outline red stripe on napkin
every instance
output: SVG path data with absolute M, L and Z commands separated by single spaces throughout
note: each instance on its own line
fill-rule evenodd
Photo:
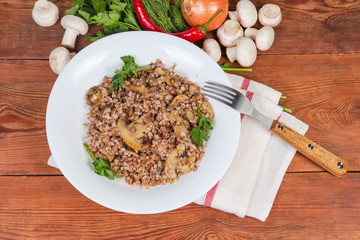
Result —
M 244 78 L 241 88 L 241 89 L 246 90 L 247 90 L 251 81 L 251 80 Z
M 205 198 L 204 205 L 210 207 L 211 205 L 216 192 L 219 182 L 217 182 L 215 186 L 214 184 L 214 187 L 208 191 L 206 196 Z
M 205 206 L 211 207 L 211 205 L 215 196 L 218 187 L 219 181 L 217 184 L 212 187 L 213 188 L 209 190 L 206 195 L 204 203 Z M 246 90 L 246 96 L 250 102 L 252 99 L 254 94 L 255 93 L 247 91 L 250 84 L 251 80 L 244 78 L 241 88 L 241 89 Z M 241 122 L 242 122 L 244 115 L 245 114 L 240 114 Z
M 246 96 L 250 102 L 252 100 L 254 93 L 252 92 L 248 92 L 250 91 L 246 92 Z
M 246 93 L 246 97 L 247 97 L 249 101 L 251 101 L 254 94 L 255 93 L 251 92 L 247 91 Z M 241 120 L 242 122 L 244 115 L 244 114 L 240 114 Z M 249 85 L 249 83 L 247 83 L 246 86 L 247 88 Z M 244 82 L 242 86 L 243 87 L 244 86 Z M 246 89 L 248 88 L 244 89 L 242 90 L 248 90 Z

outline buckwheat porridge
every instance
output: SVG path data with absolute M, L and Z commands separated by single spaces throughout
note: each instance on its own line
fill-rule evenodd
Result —
M 118 85 L 114 91 L 112 78 L 104 77 L 102 83 L 89 89 L 86 95 L 86 102 L 89 107 L 88 121 L 85 125 L 88 131 L 85 140 L 85 144 L 94 158 L 106 161 L 111 172 L 118 177 L 123 177 L 128 184 L 140 185 L 145 188 L 162 184 L 173 183 L 181 176 L 192 171 L 196 171 L 204 154 L 204 144 L 208 137 L 214 116 L 213 110 L 206 97 L 201 94 L 198 86 L 187 79 L 175 74 L 174 70 L 165 68 L 161 61 L 157 59 L 156 63 L 151 63 L 148 68 L 140 69 L 133 77 L 125 77 L 123 83 Z M 204 120 L 209 123 L 210 127 L 204 126 Z

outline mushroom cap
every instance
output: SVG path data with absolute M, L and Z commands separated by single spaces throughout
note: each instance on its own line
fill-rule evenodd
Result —
M 243 27 L 247 28 L 252 26 L 256 23 L 257 19 L 257 11 L 253 3 L 248 0 L 240 0 L 237 4 L 236 9 L 240 23 Z
M 62 47 L 57 47 L 50 53 L 49 60 L 50 66 L 54 73 L 59 74 L 70 60 L 71 58 L 71 56 L 69 52 L 66 48 Z
M 265 26 L 260 29 L 259 29 L 257 34 L 256 37 L 256 45 L 259 50 L 264 51 L 268 50 L 272 45 L 274 41 L 275 33 L 272 27 L 268 26 Z
M 227 47 L 231 47 L 236 45 L 236 40 L 243 35 L 243 30 L 238 22 L 234 20 L 228 19 L 230 20 L 225 21 L 224 24 L 219 27 L 217 31 L 217 35 L 218 39 L 223 46 Z
M 221 50 L 220 46 L 216 40 L 211 38 L 207 39 L 206 39 L 203 44 L 203 50 L 211 57 L 217 62 L 220 60 L 221 56 Z
M 54 3 L 46 1 L 36 1 L 34 7 L 32 11 L 32 17 L 35 22 L 40 26 L 45 27 L 49 27 L 55 24 L 57 21 L 59 17 L 59 10 L 57 6 Z
M 248 67 L 252 65 L 255 61 L 257 56 L 257 51 L 254 41 L 247 37 L 240 37 L 237 43 L 235 50 L 236 58 L 239 64 L 244 67 Z
M 61 20 L 61 25 L 66 29 L 71 29 L 79 34 L 83 35 L 87 33 L 88 31 L 88 25 L 86 22 L 86 21 L 79 17 L 72 15 L 65 15 Z
M 281 10 L 279 6 L 275 4 L 265 4 L 259 11 L 259 22 L 264 26 L 268 26 L 275 27 L 281 22 L 282 18 Z

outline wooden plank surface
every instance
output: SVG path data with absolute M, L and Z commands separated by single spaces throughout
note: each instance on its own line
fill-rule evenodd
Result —
M 266 3 L 275 2 L 281 6 L 284 21 L 275 29 L 276 35 L 274 45 L 267 52 L 260 52 L 252 72 L 240 73 L 245 77 L 256 80 L 282 92 L 287 98 L 280 103 L 292 109 L 295 116 L 309 124 L 310 128 L 306 136 L 338 155 L 348 162 L 350 172 L 341 178 L 331 176 L 300 154 L 296 154 L 286 174 L 269 217 L 265 223 L 251 218 L 242 219 L 234 215 L 194 204 L 170 212 L 153 215 L 134 215 L 112 211 L 93 202 L 82 195 L 62 176 L 60 171 L 45 164 L 50 153 L 46 138 L 45 124 L 47 99 L 57 76 L 49 69 L 48 58 L 51 50 L 59 46 L 64 32 L 59 21 L 53 27 L 43 28 L 36 25 L 30 16 L 34 1 L 0 0 L 0 117 L 0 239 L 102 239 L 106 238 L 129 239 L 360 239 L 360 133 L 360 27 L 360 1 L 316 0 L 252 0 L 258 8 Z M 72 1 L 52 0 L 60 9 L 61 18 L 65 9 L 72 7 Z M 91 43 L 83 39 L 87 36 L 78 36 L 75 52 Z M 99 28 L 91 25 L 89 35 L 94 35 Z M 230 10 L 234 10 L 237 0 L 230 0 Z M 205 38 L 214 37 L 215 32 L 209 32 Z M 219 63 L 227 61 L 224 56 Z M 196 45 L 201 46 L 201 40 Z
M 243 73 L 244 76 L 266 84 L 282 92 L 289 97 L 280 103 L 292 109 L 294 115 L 310 125 L 307 137 L 335 153 L 348 162 L 350 171 L 359 171 L 360 140 L 358 130 L 360 126 L 360 78 L 357 77 L 360 54 L 334 54 L 330 56 L 322 54 L 320 55 L 264 55 L 259 57 L 253 68 L 253 72 Z M 47 144 L 45 128 L 45 117 L 47 100 L 56 76 L 49 68 L 48 61 L 22 60 L 1 60 L 0 65 L 0 96 L 2 101 L 0 115 L 0 137 L 0 160 L 0 175 L 24 175 L 57 174 L 60 172 L 47 166 L 46 161 L 50 153 Z M 323 171 L 319 167 L 298 153 L 288 171 Z M 18 165 L 27 164 L 27 168 L 18 169 Z M 276 62 L 276 71 L 274 71 L 274 62 Z M 11 158 L 11 162 L 4 161 Z
M 340 3 L 336 0 L 321 1 L 317 0 L 300 1 L 294 0 L 283 0 L 275 2 L 282 8 L 283 20 L 281 24 L 275 28 L 276 34 L 276 38 L 273 48 L 260 54 L 293 54 L 324 53 L 347 53 L 360 52 L 360 31 L 357 30 L 360 23 L 360 1 L 344 1 Z M 33 5 L 33 1 L 11 0 L 2 0 L 0 3 L 0 11 L 1 9 L 0 22 L 1 26 L 0 31 L 1 36 L 0 41 L 0 58 L 11 59 L 19 59 L 23 58 L 32 59 L 47 59 L 51 50 L 60 45 L 61 40 L 64 32 L 59 21 L 53 26 L 48 28 L 42 28 L 35 24 L 31 17 L 31 12 Z M 71 0 L 65 1 L 55 0 L 54 3 L 58 5 L 61 18 L 64 14 L 64 11 L 72 6 Z M 90 43 L 89 41 L 84 41 L 85 36 L 80 36 L 77 42 L 75 52 L 79 50 Z M 258 8 L 267 2 L 272 2 L 274 1 L 256 0 L 254 3 Z M 230 1 L 230 10 L 234 10 L 237 1 Z M 89 34 L 94 35 L 96 28 L 91 28 Z M 213 32 L 208 36 L 214 36 Z
M 248 217 L 243 219 L 234 215 L 194 204 L 189 205 L 176 210 L 160 214 L 142 215 L 126 214 L 107 209 L 93 202 L 82 195 L 76 190 L 62 176 L 54 177 L 35 176 L 31 177 L 0 177 L 0 190 L 1 194 L 0 209 L 0 234 L 1 238 L 32 239 L 48 239 L 61 236 L 65 238 L 78 239 L 182 239 L 324 239 L 360 239 L 360 233 L 360 216 L 360 188 L 349 190 L 348 186 L 356 182 L 360 182 L 360 175 L 356 173 L 351 173 L 340 179 L 330 176 L 325 173 L 291 173 L 286 175 L 275 202 L 269 218 L 265 223 Z

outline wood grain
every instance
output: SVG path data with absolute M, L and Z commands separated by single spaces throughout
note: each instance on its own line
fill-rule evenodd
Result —
M 342 158 L 349 163 L 349 171 L 359 171 L 360 143 L 358 132 L 360 125 L 360 81 L 358 77 L 358 65 L 360 61 L 360 54 L 338 54 L 329 56 L 322 55 L 266 55 L 260 57 L 253 67 L 253 72 L 241 73 L 246 77 L 266 84 L 282 92 L 288 97 L 280 103 L 291 108 L 295 116 L 309 124 L 310 128 L 306 136 Z M 24 61 L 2 60 L 0 64 L 0 160 L 0 175 L 22 175 L 59 174 L 58 170 L 48 167 L 46 162 L 50 152 L 47 145 L 45 130 L 45 116 L 47 100 L 52 86 L 57 76 L 51 72 L 47 61 Z M 298 153 L 290 166 L 289 171 L 324 171 Z M 26 164 L 26 168 L 20 168 L 17 166 Z
M 0 177 L 0 190 L 2 194 L 0 204 L 0 234 L 1 238 L 32 239 L 66 238 L 73 239 L 108 239 L 112 238 L 125 239 L 201 239 L 309 239 L 310 235 L 312 239 L 356 239 L 360 237 L 360 187 L 355 188 L 351 191 L 347 190 L 349 185 L 359 185 L 360 175 L 355 173 L 350 173 L 340 179 L 331 176 L 325 173 L 298 173 L 286 175 L 275 202 L 270 216 L 265 223 L 251 218 L 242 219 L 234 215 L 194 204 L 189 205 L 176 210 L 161 214 L 141 215 L 127 214 L 107 209 L 93 202 L 82 195 L 70 185 L 64 177 L 43 177 Z
M 355 0 L 345 1 L 340 2 L 335 0 L 320 1 L 316 0 L 301 1 L 295 0 L 281 0 L 276 2 L 281 7 L 283 15 L 283 20 L 281 24 L 275 28 L 276 36 L 274 44 L 270 50 L 264 52 L 260 52 L 261 55 L 276 54 L 280 54 L 339 53 L 349 53 L 360 52 L 360 44 L 358 44 L 360 37 L 360 31 L 357 31 L 360 21 L 360 2 Z M 0 11 L 1 9 L 0 22 L 1 26 L 0 31 L 1 36 L 0 41 L 0 59 L 47 59 L 52 49 L 59 47 L 64 32 L 59 21 L 53 26 L 46 29 L 35 24 L 31 17 L 31 12 L 33 5 L 33 1 L 9 0 L 2 0 L 0 3 Z M 59 7 L 60 13 L 60 17 L 64 16 L 64 11 L 72 6 L 72 2 L 56 0 L 54 3 Z M 77 42 L 75 51 L 78 51 L 90 43 L 84 40 L 86 36 L 79 36 Z M 258 8 L 268 2 L 275 2 L 265 0 L 253 1 Z M 99 28 L 91 26 L 90 31 L 87 35 L 94 35 Z M 230 1 L 230 10 L 234 10 L 237 1 Z M 214 36 L 215 32 L 210 32 L 208 37 Z M 196 43 L 200 46 L 202 41 Z
M 348 166 L 346 162 L 337 156 L 321 146 L 302 135 L 293 130 L 284 124 L 278 121 L 274 121 L 274 122 L 270 129 L 270 132 L 277 136 L 296 149 L 305 156 L 332 174 L 339 177 L 343 175 L 347 172 Z
M 281 104 L 292 109 L 295 116 L 309 124 L 310 128 L 306 136 L 333 152 L 348 162 L 350 172 L 341 178 L 335 178 L 301 155 L 297 153 L 286 174 L 269 217 L 265 223 L 251 218 L 242 219 L 232 214 L 193 204 L 165 213 L 153 215 L 136 215 L 117 212 L 103 207 L 84 197 L 61 175 L 60 171 L 45 164 L 50 154 L 46 138 L 45 121 L 47 99 L 57 76 L 51 71 L 47 60 L 51 50 L 59 46 L 64 32 L 59 21 L 51 28 L 42 28 L 35 24 L 31 17 L 31 11 L 35 1 L 0 0 L 0 183 L 0 239 L 219 239 L 360 239 L 360 140 L 359 136 L 360 122 L 360 80 L 359 76 L 360 54 L 360 1 L 354 0 L 252 0 L 258 8 L 264 4 L 274 2 L 281 6 L 284 21 L 275 29 L 275 43 L 269 51 L 259 53 L 252 72 L 240 73 L 245 77 L 256 80 L 282 92 L 288 98 L 281 100 Z M 60 17 L 64 16 L 64 10 L 72 7 L 72 1 L 51 0 L 60 8 Z M 86 36 L 78 36 L 75 52 L 91 43 L 84 40 Z M 94 35 L 100 27 L 91 26 L 88 35 Z M 230 0 L 230 10 L 234 10 L 237 0 Z M 210 31 L 205 38 L 215 37 L 215 33 Z M 219 63 L 227 61 L 224 56 Z M 196 45 L 203 45 L 201 40 Z M 234 63 L 233 67 L 240 66 Z
M 0 175 L 30 175 L 47 174 L 59 174 L 58 170 L 49 167 L 46 163 L 50 153 L 46 138 L 45 124 L 46 106 L 49 95 L 56 76 L 50 69 L 47 61 L 1 61 L 0 64 Z
M 359 169 L 357 160 L 360 156 L 360 149 L 351 144 L 356 143 L 359 147 L 360 109 L 360 80 L 358 72 L 358 65 L 360 60 L 358 54 L 320 54 L 312 55 L 259 56 L 253 67 L 253 72 L 246 72 L 240 73 L 245 77 L 252 79 L 265 84 L 281 92 L 288 98 L 283 100 L 279 103 L 293 110 L 293 115 L 311 126 L 306 136 L 316 142 L 348 162 L 350 170 Z M 288 171 L 312 171 L 316 169 L 321 170 L 316 165 L 299 154 L 292 162 Z

